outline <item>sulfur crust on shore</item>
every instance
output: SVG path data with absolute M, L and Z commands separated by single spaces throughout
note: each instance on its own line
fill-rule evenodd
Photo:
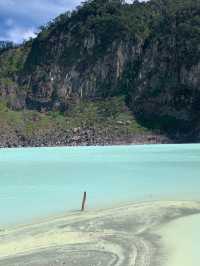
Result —
M 87 266 L 91 265 L 114 266 L 160 266 L 165 265 L 166 258 L 165 247 L 159 234 L 159 228 L 179 218 L 194 214 L 200 213 L 200 203 L 191 201 L 156 201 L 150 202 L 131 203 L 124 206 L 117 207 L 104 210 L 69 213 L 62 217 L 53 218 L 42 222 L 29 225 L 12 228 L 0 232 L 0 266 L 23 266 L 27 265 L 32 266 L 66 265 L 71 266 Z

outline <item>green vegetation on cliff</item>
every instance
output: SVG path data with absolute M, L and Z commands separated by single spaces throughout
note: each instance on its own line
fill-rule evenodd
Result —
M 55 112 L 51 111 L 43 113 L 33 110 L 28 110 L 14 111 L 9 109 L 4 102 L 0 102 L 0 122 L 1 126 L 0 131 L 1 138 L 0 142 L 0 146 L 24 146 L 61 145 L 89 145 L 120 143 L 130 142 L 131 140 L 136 141 L 146 141 L 151 133 L 146 129 L 139 125 L 124 103 L 124 99 L 120 97 L 114 97 L 108 100 L 99 100 L 94 102 L 84 101 L 71 105 L 69 109 L 66 113 Z
M 198 141 L 200 136 L 200 2 L 196 0 L 153 0 L 146 2 L 133 1 L 133 4 L 128 4 L 121 0 L 91 0 L 85 2 L 75 10 L 61 15 L 46 25 L 42 26 L 38 37 L 18 47 L 0 46 L 0 99 L 6 103 L 9 110 L 1 112 L 1 117 L 6 117 L 5 121 L 10 121 L 9 115 L 16 118 L 17 124 L 23 125 L 24 130 L 31 134 L 40 128 L 56 128 L 57 122 L 61 128 L 84 128 L 107 129 L 113 132 L 117 131 L 117 135 L 123 134 L 124 130 L 136 135 L 149 130 L 155 130 L 169 136 L 173 139 L 181 141 Z M 115 130 L 116 123 L 121 124 L 122 133 L 119 129 Z M 119 111 L 115 108 L 119 105 Z M 37 117 L 32 119 L 32 115 Z

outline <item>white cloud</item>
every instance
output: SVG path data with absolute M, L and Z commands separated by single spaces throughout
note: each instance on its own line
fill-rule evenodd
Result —
M 32 1 L 28 0 L 0 0 L 0 9 L 2 13 L 8 14 L 16 16 L 30 16 L 30 18 L 38 18 L 38 16 L 41 21 L 44 19 L 51 17 L 53 17 L 69 9 L 71 9 L 82 1 L 78 0 L 36 0 Z
M 33 32 L 36 31 L 32 28 L 26 29 L 14 27 L 15 28 L 13 28 L 9 30 L 8 30 L 6 39 L 9 40 L 13 41 L 15 43 L 20 43 L 24 40 L 29 40 L 27 39 L 36 37 L 36 34 Z M 5 41 L 5 38 L 4 39 Z
M 0 0 L 0 39 L 6 40 L 10 40 L 16 42 L 20 42 L 24 39 L 35 36 L 34 32 L 36 32 L 38 27 L 48 22 L 60 14 L 68 10 L 72 9 L 79 4 L 80 4 L 81 0 Z

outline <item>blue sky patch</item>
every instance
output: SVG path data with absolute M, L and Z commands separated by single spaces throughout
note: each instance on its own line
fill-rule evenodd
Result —
M 72 10 L 76 6 L 80 4 L 81 0 L 29 0 L 0 0 L 0 40 L 9 40 L 14 42 L 19 43 L 30 38 L 30 37 L 34 37 L 36 32 L 38 31 L 38 27 L 46 23 L 60 14 L 68 10 Z

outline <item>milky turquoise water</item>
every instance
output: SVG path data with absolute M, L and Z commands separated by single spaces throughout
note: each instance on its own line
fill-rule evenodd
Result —
M 0 224 L 12 224 L 31 221 L 33 219 L 47 216 L 65 211 L 80 209 L 83 191 L 87 191 L 88 196 L 87 203 L 87 208 L 96 208 L 105 207 L 127 202 L 127 201 L 161 199 L 200 199 L 200 144 L 193 144 L 191 145 L 155 145 L 133 146 L 91 147 L 84 147 L 40 148 L 12 149 L 0 149 Z

